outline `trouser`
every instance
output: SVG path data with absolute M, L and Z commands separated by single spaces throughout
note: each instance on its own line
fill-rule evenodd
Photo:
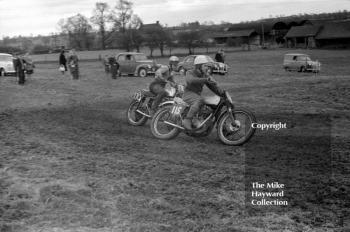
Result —
M 190 119 L 192 119 L 200 109 L 204 103 L 204 102 L 201 96 L 196 93 L 189 91 L 185 91 L 184 96 L 183 94 L 183 99 L 186 103 L 190 105 L 190 108 L 188 112 L 186 117 Z
M 114 79 L 118 78 L 117 77 L 118 71 L 118 66 L 116 65 L 111 65 L 110 69 L 111 73 L 111 77 Z
M 24 70 L 22 70 L 18 72 L 18 84 L 24 84 L 25 82 L 25 75 Z
M 155 97 L 151 107 L 151 110 L 155 111 L 157 109 L 163 98 L 167 96 L 167 92 L 165 90 L 165 84 L 157 82 L 152 82 L 150 85 L 150 91 L 157 96 Z
M 71 67 L 70 70 L 71 74 L 74 80 L 75 79 L 79 79 L 79 70 L 78 66 L 74 66 L 76 67 Z

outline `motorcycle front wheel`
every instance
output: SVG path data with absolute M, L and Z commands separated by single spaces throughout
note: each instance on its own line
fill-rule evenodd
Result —
M 145 107 L 139 107 L 142 105 L 142 101 L 141 103 L 137 101 L 132 101 L 127 111 L 127 119 L 128 123 L 134 126 L 141 126 L 145 124 L 147 122 L 148 118 L 148 117 L 136 111 L 138 110 L 147 114 L 149 114 L 149 110 Z
M 227 145 L 236 146 L 241 145 L 249 141 L 255 132 L 255 128 L 252 127 L 252 124 L 256 122 L 256 118 L 250 111 L 241 109 L 234 109 L 233 113 L 235 117 L 235 121 L 234 123 L 227 111 L 221 118 L 218 123 L 217 129 L 217 133 L 219 138 L 223 143 Z
M 172 124 L 181 126 L 181 119 L 178 117 L 174 116 L 171 112 L 172 106 L 166 106 L 168 107 L 163 107 L 156 112 L 152 120 L 151 125 L 151 131 L 154 136 L 159 139 L 166 140 L 172 139 L 176 137 L 181 131 L 182 130 L 170 124 Z

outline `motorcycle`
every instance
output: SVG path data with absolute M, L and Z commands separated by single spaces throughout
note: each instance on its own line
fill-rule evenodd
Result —
M 132 96 L 132 100 L 129 106 L 126 114 L 128 123 L 134 126 L 141 126 L 145 124 L 150 117 L 151 119 L 150 110 L 153 102 L 156 96 L 150 91 L 146 89 L 142 89 L 135 92 Z M 184 87 L 182 85 L 178 85 L 175 87 L 168 83 L 165 88 L 166 93 L 167 91 L 167 97 L 163 98 L 161 103 L 159 104 L 158 109 L 168 105 L 172 105 L 174 97 L 182 95 Z
M 186 116 L 190 106 L 179 97 L 174 97 L 174 105 L 169 105 L 158 110 L 153 117 L 151 124 L 151 129 L 152 133 L 156 138 L 166 140 L 175 138 L 183 130 L 187 135 L 195 137 L 208 136 L 216 125 L 217 131 L 217 135 L 223 144 L 237 146 L 248 142 L 255 132 L 255 128 L 252 128 L 252 124 L 256 122 L 256 119 L 253 113 L 245 109 L 235 109 L 233 101 L 230 95 L 227 91 L 224 91 L 224 95 L 221 97 L 217 96 L 207 97 L 204 98 L 204 104 L 192 121 L 194 128 L 190 130 L 183 128 L 182 121 Z

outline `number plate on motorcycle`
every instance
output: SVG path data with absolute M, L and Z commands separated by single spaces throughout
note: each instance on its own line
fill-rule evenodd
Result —
M 174 106 L 173 107 L 171 113 L 175 115 L 180 115 L 182 111 L 182 108 L 184 108 L 180 105 L 176 105 Z
M 133 99 L 137 100 L 135 101 L 140 101 L 141 99 L 141 93 L 139 92 L 137 92 L 133 94 Z

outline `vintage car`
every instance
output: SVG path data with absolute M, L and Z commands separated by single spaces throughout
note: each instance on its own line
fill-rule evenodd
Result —
M 316 61 L 312 61 L 310 57 L 305 54 L 291 53 L 289 54 L 285 54 L 283 63 L 283 67 L 286 71 L 290 71 L 309 72 L 319 72 L 321 68 L 321 66 L 320 62 Z
M 4 76 L 10 74 L 14 75 L 16 72 L 14 67 L 13 56 L 9 54 L 5 53 L 0 53 L 0 76 Z
M 211 62 L 209 70 L 210 73 L 225 75 L 226 74 L 228 70 L 228 66 L 226 64 L 219 62 L 214 61 L 210 56 L 207 56 L 208 60 L 212 61 Z M 196 56 L 197 55 L 191 55 L 184 58 L 183 61 L 179 62 L 178 67 L 178 71 L 180 72 L 184 72 L 186 71 L 194 68 L 194 60 Z
M 116 61 L 118 62 L 119 66 L 119 74 L 121 75 L 125 74 L 127 75 L 132 74 L 135 76 L 145 77 L 149 74 L 154 74 L 157 68 L 157 67 L 156 63 L 152 60 L 148 59 L 146 55 L 142 53 L 130 52 L 126 52 L 124 53 L 120 53 L 116 55 Z

